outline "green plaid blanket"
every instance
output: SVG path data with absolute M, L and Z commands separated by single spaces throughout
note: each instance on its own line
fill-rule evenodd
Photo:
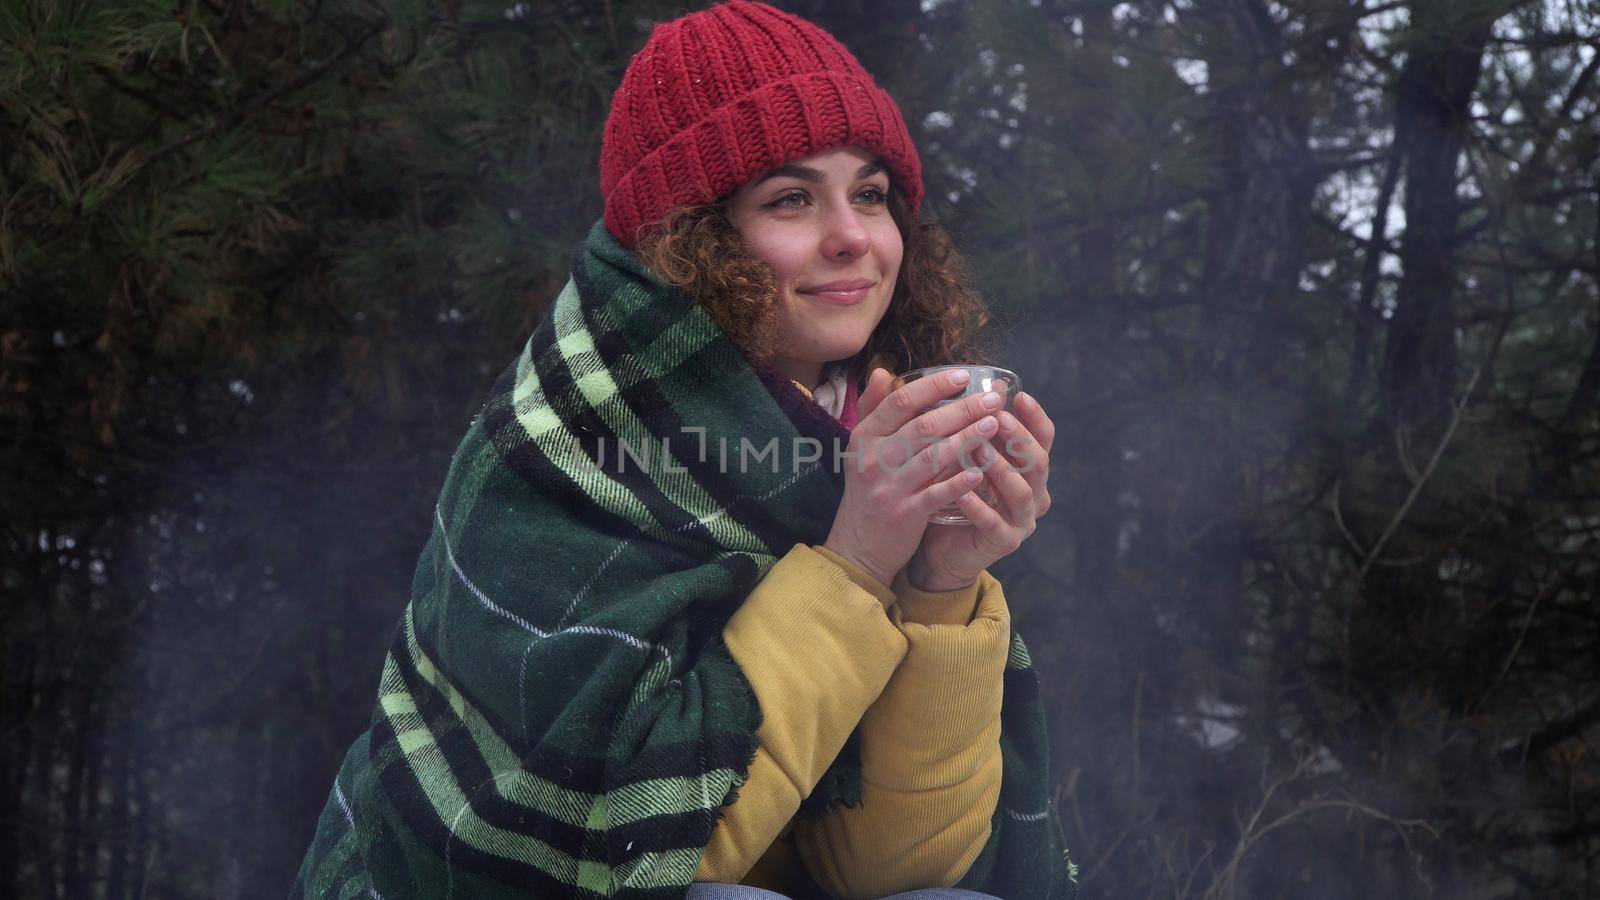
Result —
M 799 542 L 821 543 L 829 531 L 844 485 L 834 453 L 847 446 L 848 432 L 775 373 L 748 360 L 689 297 L 659 283 L 597 222 L 572 257 L 572 279 L 490 395 L 453 457 L 407 605 L 385 661 L 374 716 L 343 762 L 292 893 L 296 897 L 683 897 L 723 805 L 733 802 L 754 755 L 761 713 L 749 684 L 720 639 L 725 622 L 777 559 Z M 1071 898 L 1077 886 L 1049 800 L 1046 731 L 1037 678 L 1021 638 L 1013 634 L 1005 675 L 1002 718 L 1003 784 L 990 841 L 961 885 L 1010 898 Z M 859 756 L 854 735 L 800 811 L 804 817 L 859 803 Z

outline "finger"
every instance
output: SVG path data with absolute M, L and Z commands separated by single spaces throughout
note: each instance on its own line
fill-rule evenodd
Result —
M 1031 431 L 1013 413 L 1002 411 L 995 416 L 999 424 L 998 439 L 994 444 L 1008 460 L 1026 475 L 1032 476 L 1036 471 L 1048 469 L 1048 453 Z
M 1038 515 L 1043 515 L 1050 506 L 1048 491 L 1049 458 L 1048 453 L 1022 423 L 1009 413 L 1002 412 L 997 416 L 999 423 L 999 439 L 993 442 L 1004 456 L 1027 480 L 1034 492 Z
M 929 377 L 920 378 L 887 393 L 882 402 L 878 403 L 863 423 L 868 425 L 869 433 L 881 435 L 893 435 L 934 403 L 964 390 L 971 374 L 959 368 L 939 372 Z
M 984 479 L 984 474 L 974 468 L 957 472 L 949 478 L 937 482 L 925 489 L 918 495 L 917 502 L 926 512 L 930 513 L 971 493 Z
M 911 475 L 923 481 L 935 478 L 941 478 L 951 471 L 976 465 L 976 453 L 979 448 L 986 446 L 998 431 L 998 421 L 994 416 L 987 415 L 953 435 L 930 443 L 916 455 Z M 898 435 L 888 440 L 897 439 Z
M 980 465 L 986 467 L 986 475 L 998 498 L 1006 509 L 1006 517 L 1012 524 L 1025 528 L 1031 526 L 1037 518 L 1033 488 L 1025 477 L 991 446 L 985 446 L 979 449 Z
M 989 392 L 984 394 L 971 395 L 919 414 L 896 434 L 902 435 L 918 449 L 928 446 L 980 421 L 987 416 L 996 416 L 1005 400 L 999 393 Z M 998 433 L 998 429 L 985 434 Z
M 1009 527 L 1003 515 L 974 491 L 960 496 L 956 502 L 963 513 L 972 524 L 986 533 L 999 534 Z
M 864 421 L 877 407 L 888 393 L 888 389 L 893 377 L 891 373 L 881 367 L 875 367 L 870 374 L 866 386 L 857 401 L 858 421 Z
M 1019 418 L 1047 454 L 1051 450 L 1056 434 L 1056 427 L 1035 398 L 1026 392 L 1020 392 L 1014 404 Z

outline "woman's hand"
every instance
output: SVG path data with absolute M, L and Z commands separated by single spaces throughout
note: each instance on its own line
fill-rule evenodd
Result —
M 957 503 L 972 525 L 930 525 L 909 564 L 907 577 L 913 587 L 932 593 L 970 587 L 981 571 L 1018 548 L 1035 530 L 1036 520 L 1047 512 L 1051 504 L 1048 488 L 1049 454 L 1057 429 L 1036 400 L 1024 392 L 1016 400 L 1017 417 L 1005 412 L 999 413 L 1001 451 L 986 443 L 972 454 L 977 465 L 988 468 L 985 477 L 1001 504 L 994 509 L 975 493 L 962 494 Z
M 970 373 L 956 369 L 910 383 L 890 393 L 891 376 L 886 370 L 876 369 L 858 401 L 859 420 L 851 435 L 845 467 L 845 489 L 826 546 L 888 585 L 916 551 L 933 511 L 976 488 L 983 476 L 962 469 L 957 461 L 962 447 L 986 446 L 998 432 L 999 422 L 977 395 L 923 413 L 924 408 L 962 389 Z M 988 395 L 998 408 L 999 395 Z

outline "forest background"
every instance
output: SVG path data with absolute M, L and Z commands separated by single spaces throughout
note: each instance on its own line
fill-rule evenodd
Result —
M 1589 0 L 1144 0 L 779 0 L 842 38 L 904 108 L 927 169 L 928 208 L 972 258 L 1012 364 L 1060 425 L 1051 483 L 1057 506 L 1024 548 L 995 568 L 1043 677 L 1050 718 L 1054 796 L 1089 898 L 1597 897 L 1600 881 L 1600 4 Z M 600 213 L 596 160 L 605 112 L 628 58 L 681 3 L 442 0 L 3 0 L 0 20 L 0 894 L 24 898 L 279 897 L 288 890 L 342 754 L 370 716 L 382 654 L 405 600 L 449 456 L 488 390 L 566 279 L 566 257 Z

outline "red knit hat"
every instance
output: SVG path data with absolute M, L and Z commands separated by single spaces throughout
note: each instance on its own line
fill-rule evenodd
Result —
M 759 2 L 732 1 L 656 26 L 646 44 L 632 59 L 614 96 L 604 131 L 600 159 L 605 225 L 624 247 L 634 247 L 645 228 L 660 223 L 671 207 L 709 202 L 787 162 L 839 147 L 856 146 L 881 159 L 914 214 L 923 196 L 920 162 L 898 107 L 840 42 L 812 23 Z

